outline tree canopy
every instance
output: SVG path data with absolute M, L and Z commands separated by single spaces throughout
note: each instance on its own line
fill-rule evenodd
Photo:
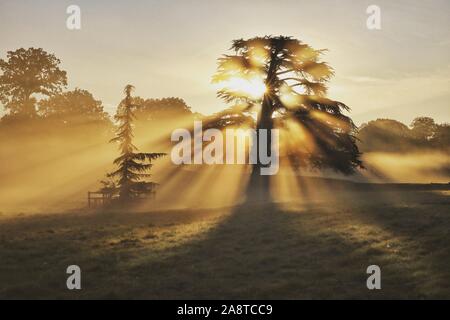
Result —
M 138 106 L 136 109 L 135 113 L 138 120 L 147 120 L 151 121 L 165 119 L 170 119 L 192 115 L 192 112 L 190 108 L 183 99 L 172 97 L 167 98 L 155 99 L 148 99 L 135 102 Z
M 59 68 L 60 60 L 56 58 L 54 54 L 50 54 L 40 48 L 31 48 L 27 49 L 21 48 L 14 51 L 8 51 L 6 60 L 0 59 L 0 69 L 2 73 L 0 76 L 0 100 L 11 114 L 23 116 L 31 117 L 36 115 L 36 98 L 32 95 L 37 94 L 49 96 L 59 93 L 67 84 L 66 72 Z
M 38 106 L 38 114 L 44 118 L 56 120 L 68 124 L 99 122 L 109 122 L 108 116 L 104 109 L 101 101 L 95 99 L 89 91 L 76 88 L 75 90 L 69 91 L 54 95 L 46 99 L 39 101 Z
M 233 103 L 232 107 L 212 117 L 209 122 L 208 127 L 240 126 L 245 125 L 262 129 L 281 128 L 281 152 L 298 165 L 304 165 L 317 168 L 329 167 L 346 174 L 353 172 L 355 168 L 361 166 L 360 155 L 354 135 L 356 128 L 352 121 L 344 112 L 349 110 L 348 106 L 341 102 L 326 98 L 327 88 L 326 84 L 333 74 L 332 68 L 320 59 L 325 50 L 316 50 L 299 40 L 282 36 L 266 36 L 245 40 L 241 39 L 233 41 L 232 46 L 233 54 L 225 55 L 218 60 L 218 68 L 212 82 L 218 86 L 218 96 L 228 103 Z M 253 118 L 256 114 L 256 124 Z
M 432 149 L 444 151 L 449 151 L 450 141 L 450 125 L 446 123 L 438 124 L 432 118 L 426 117 L 417 117 L 412 122 L 410 127 L 398 121 L 390 119 L 380 119 L 374 120 L 362 125 L 359 129 L 357 137 L 359 138 L 358 144 L 363 152 L 381 151 L 382 152 L 403 152 L 416 151 L 420 149 Z
M 433 118 L 427 117 L 417 117 L 412 121 L 411 126 L 411 132 L 414 137 L 420 140 L 425 141 L 432 139 L 436 131 L 437 127 L 435 122 Z

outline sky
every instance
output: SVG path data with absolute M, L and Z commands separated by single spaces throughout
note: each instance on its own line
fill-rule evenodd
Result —
M 219 111 L 226 106 L 215 94 L 215 89 L 210 82 L 220 56 L 227 53 L 233 39 L 267 35 L 283 35 L 295 37 L 318 49 L 328 49 L 323 58 L 335 69 L 335 77 L 330 80 L 329 97 L 346 103 L 352 110 L 350 114 L 357 124 L 378 118 L 392 118 L 408 123 L 417 116 L 431 116 L 438 122 L 450 122 L 450 18 L 450 0 L 362 0 L 358 1 L 344 0 L 281 0 L 277 1 L 241 0 L 139 0 L 116 1 L 108 0 L 27 0 L 0 0 L 0 57 L 4 59 L 7 51 L 25 47 L 41 47 L 57 56 L 62 62 L 61 67 L 68 72 L 69 90 L 76 87 L 88 90 L 112 113 L 122 97 L 123 87 L 130 82 L 137 88 L 135 94 L 145 98 L 180 97 L 195 111 L 207 114 Z M 75 4 L 81 8 L 81 30 L 69 30 L 66 26 L 66 7 Z M 381 30 L 369 30 L 365 24 L 369 15 L 365 11 L 370 4 L 381 8 Z

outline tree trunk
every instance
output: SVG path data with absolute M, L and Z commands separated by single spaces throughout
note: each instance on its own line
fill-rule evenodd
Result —
M 35 106 L 31 97 L 32 92 L 26 91 L 24 95 L 23 106 L 23 114 L 31 118 L 35 117 L 37 114 Z
M 253 164 L 249 183 L 247 189 L 247 202 L 258 202 L 260 203 L 271 202 L 270 185 L 270 175 L 261 175 L 261 168 L 265 166 L 261 161 L 259 154 L 260 144 L 260 129 L 267 129 L 267 134 L 266 149 L 269 154 L 271 151 L 271 130 L 273 127 L 272 113 L 271 100 L 265 95 L 261 107 L 261 110 L 258 115 L 256 127 L 257 131 L 257 138 L 252 148 L 256 148 L 257 154 L 257 163 Z
M 261 163 L 259 155 L 259 129 L 267 129 L 267 136 L 266 149 L 269 155 L 271 152 L 271 129 L 273 129 L 273 121 L 272 117 L 273 111 L 271 96 L 272 85 L 273 81 L 276 77 L 276 71 L 279 65 L 280 61 L 277 56 L 281 48 L 272 48 L 270 64 L 265 81 L 267 91 L 264 95 L 260 112 L 259 112 L 256 126 L 257 132 L 257 137 L 256 146 L 258 154 L 257 159 L 257 163 L 252 166 L 252 170 L 247 192 L 247 201 L 265 203 L 271 202 L 272 200 L 270 190 L 270 175 L 261 175 L 261 168 L 265 165 Z

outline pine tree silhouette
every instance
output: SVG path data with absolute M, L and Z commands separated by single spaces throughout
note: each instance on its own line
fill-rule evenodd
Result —
M 136 152 L 139 150 L 132 144 L 133 134 L 133 121 L 135 117 L 133 110 L 136 106 L 133 103 L 131 93 L 134 88 L 132 85 L 127 85 L 124 90 L 125 98 L 119 106 L 115 118 L 119 125 L 115 137 L 110 142 L 119 143 L 119 148 L 121 152 L 120 156 L 114 160 L 114 164 L 118 166 L 117 170 L 108 174 L 108 178 L 116 179 L 116 187 L 119 197 L 119 202 L 124 203 L 139 197 L 144 194 L 150 194 L 158 184 L 144 180 L 150 177 L 149 171 L 152 166 L 151 161 L 167 154 L 163 153 L 146 153 Z

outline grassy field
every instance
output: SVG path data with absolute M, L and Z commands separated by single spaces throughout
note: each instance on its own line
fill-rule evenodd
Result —
M 241 299 L 397 298 L 450 298 L 450 193 L 446 191 L 362 191 L 334 193 L 333 200 L 321 201 L 280 203 L 269 205 L 245 205 L 231 208 L 137 213 L 122 212 L 108 213 L 71 213 L 44 215 L 0 216 L 0 298 L 38 298 L 87 299 L 91 298 L 198 299 Z M 70 291 L 66 289 L 66 267 L 73 263 L 82 268 L 82 291 Z M 380 265 L 382 274 L 382 289 L 370 291 L 366 288 L 366 267 L 372 264 Z

